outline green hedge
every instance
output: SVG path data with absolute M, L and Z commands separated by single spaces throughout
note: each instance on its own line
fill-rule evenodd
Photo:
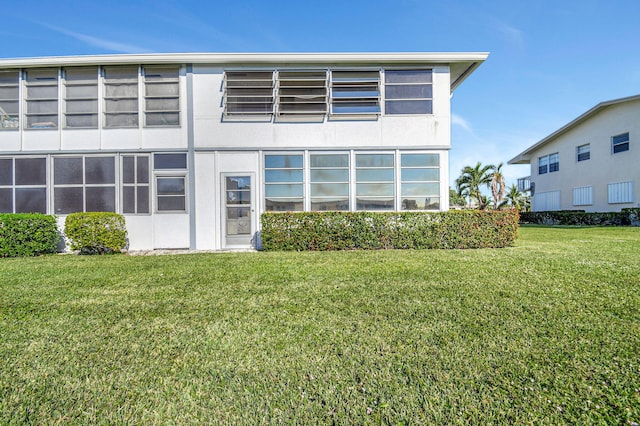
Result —
M 118 253 L 126 247 L 127 243 L 127 234 L 124 216 L 119 214 L 108 212 L 88 212 L 86 213 L 73 213 L 68 215 L 65 222 L 65 234 L 70 242 L 70 246 L 72 250 L 77 250 L 82 254 L 101 254 Z
M 57 248 L 57 243 L 60 239 L 56 222 L 55 217 L 38 213 L 26 213 L 24 214 L 0 214 L 0 257 L 11 257 L 34 256 L 51 253 L 55 253 Z
M 461 211 L 439 212 L 321 212 L 289 213 L 264 213 L 261 217 L 261 237 L 263 250 L 292 250 L 296 251 L 317 250 L 392 249 L 439 249 L 494 248 L 511 246 L 517 236 L 518 224 L 518 215 L 517 211 Z
M 520 220 L 523 224 L 563 225 L 586 226 L 640 226 L 640 208 L 627 208 L 617 212 L 595 212 L 573 211 L 555 211 L 531 212 L 521 213 Z

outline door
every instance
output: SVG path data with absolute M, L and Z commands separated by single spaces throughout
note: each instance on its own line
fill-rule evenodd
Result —
M 223 224 L 224 246 L 227 248 L 247 248 L 251 247 L 255 227 L 254 222 L 254 206 L 252 185 L 253 181 L 253 175 L 248 174 L 223 174 L 223 181 L 224 189 Z

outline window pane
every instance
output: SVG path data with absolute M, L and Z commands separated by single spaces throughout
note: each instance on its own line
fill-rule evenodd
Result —
M 226 191 L 227 195 L 226 196 L 226 200 L 227 204 L 251 204 L 251 191 Z
M 97 114 L 84 114 L 80 115 L 66 115 L 66 127 L 71 128 L 97 128 L 98 124 L 98 118 Z
M 301 197 L 303 194 L 303 185 L 299 184 L 270 184 L 265 186 L 265 193 L 266 197 Z
M 157 203 L 158 201 L 158 211 L 185 211 L 185 196 L 158 196 Z
M 149 96 L 179 96 L 179 86 L 177 82 L 174 83 L 147 84 L 145 87 L 146 95 Z
M 105 86 L 105 91 L 104 98 L 137 98 L 138 94 L 138 89 L 137 84 L 109 84 Z M 137 106 L 137 99 L 136 101 L 135 101 Z
M 302 170 L 265 170 L 265 180 L 267 183 L 278 182 L 302 182 L 303 178 L 303 174 Z
M 0 185 L 13 185 L 13 159 L 0 159 Z
M 310 167 L 315 168 L 331 168 L 348 167 L 349 165 L 348 156 L 345 154 L 341 154 L 337 155 L 333 154 L 321 155 L 315 154 L 310 156 Z
M 50 99 L 57 99 L 58 93 L 58 89 L 57 84 L 54 83 L 53 85 L 41 86 L 27 86 L 27 100 Z M 36 111 L 29 111 L 30 113 Z
M 345 199 L 341 199 L 329 201 L 322 201 L 324 200 L 314 201 L 312 199 L 311 206 L 311 211 L 344 211 L 349 210 L 349 203 L 347 198 L 343 198 Z
M 83 189 L 80 187 L 70 187 L 72 188 L 63 187 L 63 188 L 54 188 L 54 206 L 55 214 L 65 214 L 83 211 Z
M 318 170 L 311 170 L 310 174 L 312 182 L 349 182 L 349 169 L 320 169 Z
M 149 183 L 149 156 L 137 156 L 137 183 Z
M 394 167 L 394 154 L 358 154 L 356 157 L 356 167 Z
M 149 186 L 137 186 L 137 213 L 149 213 Z
M 179 125 L 179 113 L 175 112 L 159 112 L 155 113 L 146 113 L 146 126 L 175 126 Z
M 57 128 L 58 116 L 56 115 L 39 115 L 35 116 L 27 116 L 27 127 L 34 129 L 50 129 Z
M 115 187 L 86 187 L 86 212 L 115 212 Z
M 15 195 L 16 213 L 41 213 L 46 214 L 46 188 L 16 188 Z
M 0 188 L 0 213 L 13 213 L 13 196 L 11 188 Z
M 359 196 L 390 196 L 394 195 L 394 184 L 390 183 L 375 183 L 377 184 L 369 183 L 366 184 L 362 183 L 358 183 L 356 186 L 356 194 Z
M 65 68 L 65 79 L 68 84 L 97 84 L 98 76 L 98 72 L 97 68 Z
M 439 196 L 439 183 L 403 183 L 401 186 L 401 192 L 403 197 L 421 196 L 428 195 L 432 195 Z
M 135 204 L 135 187 L 131 186 L 122 187 L 123 207 L 123 213 L 127 214 L 128 213 L 136 213 Z
M 137 100 L 133 99 L 119 99 L 117 100 L 106 100 L 105 103 L 106 111 L 111 113 L 126 112 L 137 112 L 138 108 L 138 104 Z
M 402 99 L 425 98 L 432 98 L 432 85 L 409 85 L 407 86 L 387 86 L 385 93 L 386 99 Z
M 85 182 L 88 184 L 111 184 L 115 183 L 115 157 L 86 157 L 85 162 Z
M 432 101 L 428 100 L 421 100 L 419 101 L 385 101 L 385 114 L 432 114 Z
M 393 198 L 368 198 L 356 197 L 356 206 L 357 210 L 394 210 L 394 202 Z
M 265 168 L 302 168 L 303 164 L 303 155 L 265 155 Z
M 16 185 L 46 185 L 46 158 L 16 158 L 15 163 L 16 172 L 15 181 Z
M 334 196 L 332 197 L 341 196 L 348 196 L 349 192 L 349 185 L 345 183 L 319 183 L 315 184 L 311 184 L 311 197 Z
M 31 114 L 51 114 L 49 115 L 57 114 L 58 108 L 58 103 L 56 99 L 52 101 L 48 100 L 36 101 L 28 100 L 27 103 L 28 113 Z
M 432 70 L 385 70 L 385 79 L 386 83 L 432 83 Z
M 157 169 L 187 169 L 187 163 L 186 154 L 182 153 L 177 153 L 175 154 L 154 154 L 154 167 L 157 171 Z
M 401 167 L 439 167 L 439 154 L 401 154 Z
M 303 203 L 302 199 L 288 199 L 270 198 L 265 199 L 265 206 L 267 211 L 303 211 Z
M 68 158 L 54 158 L 54 184 L 58 185 L 61 184 L 83 184 L 83 162 L 81 157 L 70 157 Z M 79 212 L 83 210 L 75 210 Z
M 105 127 L 116 127 L 125 128 L 138 127 L 138 116 L 136 112 L 131 114 L 105 114 Z
M 411 181 L 439 181 L 439 169 L 435 168 L 429 169 L 419 169 L 402 169 L 401 173 L 402 181 L 406 182 Z
M 72 101 L 70 100 L 66 102 L 66 113 L 97 113 L 97 101 L 93 100 L 74 100 Z
M 359 182 L 369 182 L 390 181 L 394 181 L 394 169 L 361 169 L 356 171 L 356 180 Z
M 402 210 L 438 210 L 440 206 L 439 205 L 439 197 L 436 196 L 432 197 L 402 198 Z
M 85 98 L 93 99 L 97 98 L 98 94 L 98 89 L 97 85 L 85 85 L 71 86 L 67 85 L 66 88 L 66 92 L 67 104 L 70 99 Z
M 123 156 L 122 163 L 122 182 L 126 184 L 135 184 L 135 156 Z
M 179 98 L 147 98 L 146 101 L 146 111 L 175 111 L 179 110 Z
M 251 187 L 251 179 L 248 177 L 226 177 L 226 189 L 231 190 L 235 189 L 242 190 L 249 190 Z
M 157 195 L 181 195 L 185 194 L 185 181 L 184 177 L 158 177 L 157 180 Z

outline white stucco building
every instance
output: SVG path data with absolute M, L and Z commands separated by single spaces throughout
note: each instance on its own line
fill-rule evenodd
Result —
M 640 133 L 640 95 L 600 103 L 563 127 L 540 141 L 510 160 L 508 164 L 531 164 L 530 177 L 522 179 L 520 183 L 529 182 L 533 191 L 531 211 L 583 210 L 589 212 L 619 211 L 623 208 L 640 207 L 640 153 L 637 144 Z
M 61 224 L 68 213 L 79 211 L 114 211 L 125 215 L 132 250 L 174 248 L 205 250 L 251 247 L 259 230 L 259 215 L 266 211 L 356 210 L 445 210 L 448 205 L 448 155 L 450 147 L 450 98 L 454 90 L 487 58 L 487 53 L 370 53 L 204 54 L 154 54 L 0 59 L 0 212 L 39 212 L 57 215 Z

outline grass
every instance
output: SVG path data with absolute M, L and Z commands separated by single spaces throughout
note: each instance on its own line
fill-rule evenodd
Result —
M 312 253 L 227 253 L 145 257 L 113 256 L 97 257 L 57 256 L 0 260 L 0 424 L 114 423 L 119 424 L 328 424 L 513 424 L 632 424 L 640 422 L 640 228 L 562 228 L 524 227 L 515 247 L 495 250 L 333 252 Z

